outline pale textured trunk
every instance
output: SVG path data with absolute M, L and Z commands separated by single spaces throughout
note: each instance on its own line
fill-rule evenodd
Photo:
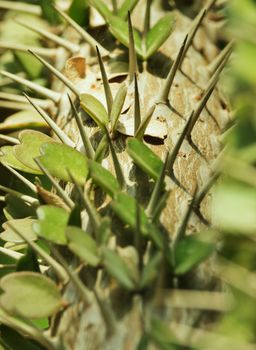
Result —
M 109 281 L 103 288 L 98 288 L 105 304 L 112 309 L 116 317 L 113 329 L 109 333 L 93 292 L 91 296 L 92 300 L 90 306 L 85 306 L 71 286 L 67 286 L 64 296 L 72 302 L 70 306 L 54 319 L 52 327 L 52 335 L 61 339 L 65 350 L 109 350 L 118 349 L 131 350 L 136 349 L 143 331 L 148 327 L 148 314 L 160 316 L 169 322 L 183 322 L 193 325 L 198 318 L 198 311 L 174 311 L 170 305 L 166 306 L 164 298 L 159 293 L 151 300 L 139 295 L 132 296 L 121 291 L 113 281 Z M 220 149 L 219 135 L 229 120 L 229 113 L 217 88 L 200 117 L 192 134 L 193 141 L 200 151 L 201 155 L 186 141 L 184 141 L 174 165 L 175 176 L 182 186 L 170 181 L 171 191 L 166 208 L 163 213 L 161 219 L 163 225 L 171 235 L 175 235 L 197 185 L 202 188 L 212 173 L 211 164 L 219 153 Z M 172 149 L 184 125 L 184 121 L 196 106 L 202 92 L 209 80 L 209 74 L 207 66 L 217 54 L 217 50 L 207 37 L 204 31 L 200 29 L 195 38 L 194 45 L 190 48 L 182 66 L 183 73 L 178 72 L 169 96 L 171 108 L 164 105 L 158 105 L 157 109 L 161 118 L 167 129 L 167 135 L 163 141 L 150 138 L 148 145 L 163 159 L 168 149 Z M 136 190 L 142 203 L 147 203 L 149 195 L 149 184 L 144 182 L 139 173 L 134 172 L 134 167 L 126 152 L 118 150 L 119 160 L 126 171 L 125 175 L 129 184 L 128 191 L 132 192 Z M 186 33 L 190 27 L 190 20 L 177 13 L 177 18 L 175 31 L 160 50 L 166 57 L 164 62 L 168 64 L 168 58 L 175 58 Z M 156 97 L 164 80 L 144 69 L 140 77 L 143 100 L 141 102 L 141 110 L 145 112 L 152 101 Z M 192 288 L 207 288 L 211 280 L 211 264 L 206 262 L 189 283 Z M 84 83 L 78 82 L 81 89 L 86 86 L 84 92 L 95 93 L 104 101 L 101 81 L 97 81 L 96 72 L 94 78 L 89 83 L 85 75 Z M 76 143 L 77 148 L 81 149 L 81 141 L 74 120 L 65 125 L 65 129 Z M 205 227 L 201 219 L 193 212 L 188 227 L 187 233 L 197 232 Z M 60 126 L 66 124 L 69 105 L 65 95 L 57 119 Z M 209 207 L 210 197 L 208 194 L 201 205 L 202 216 L 209 221 L 211 220 Z M 144 4 L 142 0 L 133 15 L 134 24 L 141 15 Z M 91 71 L 99 72 L 97 64 L 87 63 L 86 74 Z M 109 156 L 102 162 L 107 168 L 112 169 L 112 163 Z M 98 133 L 98 127 L 87 127 L 88 132 L 92 135 Z M 126 136 L 115 141 L 115 145 L 120 144 L 125 144 Z M 134 176 L 136 177 L 137 187 L 134 187 Z M 113 92 L 118 85 L 113 82 Z M 203 50 L 205 57 L 199 52 Z M 180 333 L 180 337 L 187 336 Z

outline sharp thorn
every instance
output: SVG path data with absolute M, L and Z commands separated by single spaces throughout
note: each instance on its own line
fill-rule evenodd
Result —
M 67 40 L 48 31 L 44 29 L 37 27 L 35 27 L 18 19 L 14 21 L 15 22 L 32 31 L 49 40 L 53 42 L 59 46 L 63 47 L 74 54 L 75 53 L 79 51 L 79 46 L 70 42 Z
M 25 195 L 22 193 L 9 188 L 4 186 L 0 185 L 0 190 L 8 194 L 10 194 L 18 198 L 19 198 L 25 202 L 31 205 L 35 206 L 39 205 L 39 203 L 37 199 L 33 197 L 26 195 Z
M 225 47 L 214 60 L 214 61 L 210 63 L 209 67 L 209 71 L 213 74 L 219 67 L 221 63 L 222 63 L 226 56 L 230 56 L 230 55 L 232 52 L 234 45 L 234 41 L 230 41 Z
M 214 90 L 216 85 L 217 85 L 219 78 L 219 77 L 227 62 L 231 53 L 230 51 L 223 59 L 219 66 L 210 80 L 207 87 L 206 88 L 203 96 L 202 99 L 194 113 L 193 119 L 190 125 L 190 127 L 188 131 L 188 137 L 191 137 L 191 133 L 201 113 L 209 99 Z
M 131 19 L 130 12 L 128 12 L 128 23 L 129 41 L 129 80 L 130 82 L 133 80 L 135 72 L 136 74 L 138 70 L 137 65 L 137 58 L 135 48 L 134 40 L 133 29 Z
M 96 46 L 98 46 L 103 56 L 108 56 L 109 54 L 109 52 L 102 46 L 89 34 L 79 25 L 69 16 L 64 12 L 55 6 L 54 7 L 55 9 L 59 14 L 62 17 L 67 21 L 70 26 L 72 26 L 75 31 L 91 46 L 94 51 L 96 51 Z
M 98 59 L 99 64 L 101 72 L 102 79 L 104 88 L 105 95 L 108 111 L 109 117 L 110 115 L 113 103 L 113 98 L 106 72 L 100 52 L 97 46 L 96 47 L 96 48 Z
M 0 49 L 16 51 L 27 52 L 28 50 L 28 46 L 20 44 L 14 43 L 6 43 L 0 42 Z M 34 47 L 30 47 L 31 50 L 45 57 L 53 58 L 56 56 L 57 50 L 54 48 L 50 49 L 52 48 Z
M 105 131 L 109 145 L 112 158 L 115 171 L 116 175 L 116 177 L 121 188 L 123 189 L 125 185 L 125 180 L 123 172 L 118 158 L 116 153 L 111 139 L 108 131 L 106 127 L 105 126 Z
M 51 128 L 61 141 L 65 144 L 73 148 L 75 147 L 75 144 L 70 139 L 61 129 L 53 120 L 51 117 L 49 117 L 47 113 L 35 103 L 32 100 L 26 93 L 23 93 L 29 102 L 41 116 Z
M 183 218 L 176 234 L 172 242 L 172 248 L 174 252 L 176 247 L 176 246 L 179 241 L 184 237 L 186 233 L 186 229 L 190 218 L 195 205 L 197 190 L 198 189 L 196 185 L 196 187 L 194 191 L 193 196 L 190 203 L 189 204 L 187 209 Z
M 61 187 L 58 183 L 50 173 L 43 165 L 39 159 L 40 158 L 35 158 L 34 160 L 38 166 L 47 178 L 49 179 L 53 186 L 56 190 L 58 194 L 69 208 L 71 209 L 74 207 L 74 203 L 67 194 Z
M 144 42 L 145 44 L 145 39 L 150 29 L 150 12 L 152 0 L 147 0 L 146 4 L 145 15 L 144 21 L 143 34 Z
M 164 180 L 166 173 L 166 168 L 168 164 L 169 153 L 167 151 L 167 153 L 164 164 L 163 165 L 161 171 L 155 184 L 146 210 L 148 216 L 152 218 L 154 212 L 161 198 L 164 187 Z
M 17 171 L 8 165 L 4 163 L 2 164 L 24 184 L 33 192 L 36 194 L 37 194 L 36 186 L 22 175 Z
M 20 144 L 19 140 L 16 138 L 2 134 L 0 134 L 0 140 L 2 140 L 15 145 Z
M 95 153 L 89 138 L 86 132 L 85 128 L 83 124 L 80 116 L 70 96 L 68 95 L 69 100 L 73 113 L 74 116 L 80 133 L 81 139 L 82 139 L 86 155 L 89 159 L 94 159 L 94 157 Z
M 23 2 L 5 1 L 0 1 L 0 8 L 3 9 L 10 10 L 27 13 L 35 15 L 40 16 L 42 15 L 42 11 L 40 6 L 39 5 L 27 4 Z
M 202 201 L 209 191 L 213 185 L 219 177 L 221 173 L 216 171 L 209 179 L 205 185 L 203 187 L 198 193 L 195 200 L 195 206 L 199 208 Z
M 165 80 L 164 85 L 160 93 L 159 98 L 159 102 L 167 103 L 170 90 L 176 74 L 181 65 L 183 56 L 184 50 L 185 49 L 188 37 L 188 35 L 187 34 L 180 48 L 177 56 L 175 60 L 172 65 L 167 77 Z
M 35 83 L 11 73 L 4 71 L 0 71 L 0 74 L 16 82 L 26 86 L 29 88 L 42 95 L 45 96 L 50 99 L 56 103 L 58 103 L 59 102 L 61 98 L 61 94 L 57 92 L 55 92 L 51 90 L 41 86 Z
M 49 70 L 65 85 L 79 98 L 80 97 L 80 93 L 79 91 L 73 83 L 65 76 L 59 71 L 46 61 L 41 57 L 35 53 L 30 50 L 27 51 L 32 54 L 35 57 Z
M 0 247 L 0 253 L 12 258 L 13 259 L 17 261 L 22 257 L 25 255 L 22 253 L 17 252 L 10 249 L 4 248 L 5 247 Z
M 116 16 L 118 9 L 117 4 L 117 0 L 111 0 L 112 4 L 113 12 Z
M 177 157 L 179 151 L 184 140 L 188 134 L 189 128 L 190 130 L 190 125 L 193 119 L 194 111 L 192 111 L 192 112 L 187 120 L 182 132 L 179 137 L 171 153 L 169 154 L 166 168 L 168 174 L 170 171 L 172 175 L 173 173 L 173 169 L 174 163 Z
M 17 94 L 8 93 L 4 92 L 0 92 L 0 99 L 3 99 L 11 101 L 19 102 L 28 104 L 28 102 L 26 98 Z M 53 107 L 53 102 L 49 100 L 34 98 L 31 99 L 39 106 L 44 109 L 49 109 Z
M 203 8 L 195 19 L 192 24 L 192 27 L 189 33 L 188 34 L 188 38 L 186 42 L 181 59 L 181 64 L 188 50 L 191 45 L 196 34 L 207 12 L 207 10 Z
M 136 72 L 134 75 L 134 90 L 135 88 L 134 95 L 134 135 L 135 135 L 141 123 L 141 119 L 140 102 L 138 86 L 137 77 Z
M 146 115 L 142 121 L 141 122 L 136 132 L 135 137 L 136 138 L 140 140 L 144 137 L 145 132 L 148 125 L 155 110 L 156 106 L 155 103 L 148 111 Z

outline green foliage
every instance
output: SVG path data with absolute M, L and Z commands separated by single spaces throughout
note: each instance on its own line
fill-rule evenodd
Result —
M 50 279 L 46 277 L 33 272 L 19 272 L 17 273 L 10 274 L 1 279 L 0 285 L 4 293 L 1 295 L 0 300 L 1 306 L 7 311 L 18 316 L 35 319 L 50 316 L 60 308 L 62 303 L 61 297 L 57 287 Z

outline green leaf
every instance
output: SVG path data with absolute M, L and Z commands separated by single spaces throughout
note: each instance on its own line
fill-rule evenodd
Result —
M 107 193 L 112 197 L 114 197 L 117 192 L 121 190 L 121 189 L 117 180 L 108 170 L 103 167 L 98 163 L 94 161 L 89 161 L 89 165 L 90 175 L 93 180 L 93 182 L 97 184 L 100 187 Z
M 122 83 L 115 96 L 112 107 L 110 117 L 112 128 L 113 131 L 115 131 L 116 127 L 116 125 L 120 116 L 125 100 L 127 93 L 127 88 L 126 83 Z
M 68 246 L 70 250 L 80 258 L 83 262 L 87 263 L 92 266 L 96 266 L 99 264 L 100 260 L 97 244 L 93 238 L 88 234 L 81 229 L 77 227 L 68 226 L 66 229 L 65 233 L 68 240 Z
M 162 18 L 151 28 L 146 37 L 146 53 L 143 59 L 147 59 L 158 50 L 161 45 L 165 42 L 170 35 L 173 30 L 174 26 L 174 15 L 172 14 L 167 14 Z
M 122 44 L 128 48 L 129 48 L 129 37 L 128 26 L 126 22 L 122 19 L 117 17 L 118 16 L 111 16 L 108 21 L 109 23 L 111 33 L 113 34 L 115 38 L 119 40 Z M 141 57 L 143 57 L 142 44 L 141 38 L 139 33 L 134 27 L 133 29 L 134 41 L 136 53 Z
M 188 236 L 182 240 L 177 243 L 174 254 L 175 259 L 175 263 L 174 270 L 177 275 L 185 274 L 195 267 L 200 263 L 205 260 L 213 253 L 214 249 L 214 245 L 208 242 L 200 240 L 193 236 Z
M 41 116 L 35 111 L 31 110 L 24 110 L 13 114 L 8 117 L 1 123 L 0 124 L 0 130 L 3 131 L 11 131 L 20 129 L 31 128 L 35 129 L 36 128 L 41 128 L 48 129 L 48 126 Z
M 80 185 L 84 184 L 88 174 L 88 167 L 87 158 L 83 154 L 76 150 L 66 145 L 57 143 L 51 143 L 47 142 L 47 143 L 42 144 L 40 149 L 42 154 L 39 159 L 43 166 L 49 171 L 52 176 L 55 176 L 59 179 L 66 181 L 70 181 L 69 170 L 74 178 Z
M 17 273 L 12 273 L 2 278 L 0 284 L 1 289 L 4 291 L 0 298 L 0 302 L 3 308 L 8 312 L 25 318 L 34 319 L 46 317 L 53 315 L 62 305 L 61 297 L 58 289 L 54 282 L 48 278 L 39 274 L 32 272 L 19 272 Z
M 15 155 L 14 150 L 14 146 L 2 146 L 0 150 L 1 151 L 0 158 L 0 162 L 3 164 L 9 165 L 11 167 L 17 170 L 28 173 L 35 174 L 41 174 L 41 172 L 28 167 L 18 160 Z
M 132 290 L 135 286 L 130 274 L 129 270 L 122 258 L 116 253 L 115 252 L 108 249 L 103 250 L 103 264 L 105 265 L 106 269 L 110 275 L 111 275 L 124 287 L 130 290 Z
M 69 214 L 63 209 L 58 207 L 47 205 L 43 205 L 38 208 L 36 212 L 39 220 L 34 222 L 33 227 L 34 232 L 39 236 L 44 238 L 54 243 L 59 244 L 65 245 L 67 242 L 65 234 L 65 230 L 68 222 Z
M 89 12 L 88 1 L 86 0 L 73 0 L 69 9 L 69 16 L 74 20 L 81 26 L 84 26 L 88 24 L 89 18 Z
M 19 139 L 22 144 L 14 146 L 14 154 L 17 159 L 26 166 L 32 169 L 38 173 L 38 174 L 42 174 L 41 170 L 38 167 L 33 159 L 40 155 L 40 148 L 43 143 L 48 142 L 57 142 L 45 134 L 40 132 L 32 130 L 24 130 L 19 133 Z
M 134 231 L 137 227 L 136 216 L 136 212 L 137 204 L 135 199 L 127 194 L 123 193 L 119 192 L 121 193 L 116 194 L 115 199 L 112 201 L 111 206 L 117 216 L 126 224 L 128 224 Z M 139 206 L 140 214 L 140 230 L 143 235 L 147 235 L 148 233 L 147 218 L 145 213 L 142 207 Z
M 95 122 L 98 126 L 102 128 L 104 124 L 106 127 L 109 121 L 108 114 L 105 108 L 101 102 L 93 96 L 89 94 L 81 94 L 80 99 L 80 104 L 82 108 Z
M 106 133 L 101 139 L 99 144 L 98 144 L 97 148 L 95 152 L 94 159 L 96 162 L 101 163 L 105 156 L 106 152 L 108 148 L 108 139 Z
M 39 0 L 39 3 L 41 7 L 43 16 L 50 24 L 55 25 L 59 24 L 60 22 L 59 16 L 58 15 L 56 11 L 54 11 L 53 6 L 55 4 L 55 0 L 46 0 L 48 1 L 43 0 Z
M 121 6 L 118 10 L 117 13 L 118 17 L 123 18 L 121 19 L 126 20 L 128 12 L 130 12 L 131 13 L 136 5 L 137 5 L 138 1 L 139 0 L 124 0 Z
M 13 227 L 22 232 L 25 237 L 32 241 L 32 240 L 36 240 L 37 238 L 32 228 L 33 223 L 37 220 L 34 219 L 27 218 L 23 219 L 10 220 L 4 223 L 2 226 L 4 230 L 0 235 L 0 238 L 5 241 L 10 242 L 17 243 L 24 242 L 23 239 L 7 224 L 11 224 Z
M 127 145 L 127 151 L 130 156 L 133 160 L 135 164 L 139 167 L 146 173 L 155 180 L 157 180 L 163 166 L 163 163 L 159 157 L 148 147 L 143 143 L 135 138 L 132 138 L 128 140 Z

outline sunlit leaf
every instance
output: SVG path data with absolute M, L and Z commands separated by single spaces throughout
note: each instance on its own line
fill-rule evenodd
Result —
M 41 174 L 41 172 L 40 170 L 36 170 L 29 167 L 24 164 L 17 159 L 15 154 L 14 151 L 14 146 L 2 146 L 0 150 L 0 162 L 3 164 L 5 164 L 15 169 L 20 171 L 29 173 L 34 174 Z
M 69 170 L 77 182 L 82 185 L 84 184 L 88 173 L 88 165 L 86 156 L 74 149 L 66 145 L 57 143 L 50 143 L 48 142 L 41 145 L 40 149 L 42 154 L 39 158 L 43 166 L 49 171 L 52 176 L 55 176 L 59 179 L 66 181 L 70 181 L 70 177 Z
M 24 236 L 30 240 L 36 240 L 37 238 L 32 228 L 33 223 L 37 220 L 34 219 L 27 218 L 23 219 L 20 219 L 12 220 L 5 222 L 2 226 L 4 230 L 0 235 L 0 238 L 5 241 L 13 242 L 17 243 L 22 242 L 24 242 L 22 238 L 9 226 L 9 224 L 18 230 L 22 232 Z
M 116 17 L 118 16 L 111 16 L 109 20 L 108 21 L 110 28 L 111 33 L 124 45 L 129 48 L 129 35 L 127 21 L 126 23 L 123 19 Z M 135 29 L 133 28 L 134 41 L 136 53 L 141 57 L 143 57 L 142 44 L 141 38 L 139 32 Z
M 109 121 L 108 114 L 105 108 L 102 103 L 93 96 L 89 94 L 81 94 L 80 99 L 80 104 L 83 110 L 85 110 L 88 114 L 95 122 L 98 126 L 103 127 L 103 125 L 107 125 Z
M 40 155 L 40 147 L 43 143 L 48 142 L 57 142 L 45 134 L 40 132 L 32 130 L 24 130 L 19 133 L 19 137 L 21 144 L 14 146 L 14 154 L 17 159 L 26 166 L 34 170 L 39 174 L 43 174 L 41 171 L 33 159 Z
M 148 58 L 157 51 L 159 47 L 163 44 L 170 35 L 174 27 L 174 15 L 172 14 L 167 14 L 162 18 L 151 28 L 146 37 L 146 53 L 144 58 L 146 59 Z
M 115 130 L 117 122 L 123 107 L 127 92 L 127 87 L 125 83 L 123 83 L 120 87 L 114 99 L 111 111 L 110 118 L 112 126 L 112 129 Z
M 42 275 L 32 272 L 19 272 L 10 274 L 1 279 L 0 285 L 2 290 L 4 291 L 0 298 L 1 305 L 7 312 L 31 319 L 51 316 L 61 307 L 62 303 L 61 297 L 58 289 L 52 280 Z
M 61 208 L 48 205 L 42 205 L 37 210 L 38 221 L 35 221 L 33 225 L 33 230 L 37 235 L 57 244 L 66 244 L 67 240 L 66 241 L 65 230 L 68 222 L 69 214 L 65 210 Z
M 8 117 L 1 123 L 0 124 L 0 130 L 5 131 L 11 131 L 19 129 L 30 128 L 36 129 L 37 128 L 44 128 L 48 129 L 48 127 L 46 123 L 40 115 L 35 111 L 28 110 L 24 110 L 13 114 Z

